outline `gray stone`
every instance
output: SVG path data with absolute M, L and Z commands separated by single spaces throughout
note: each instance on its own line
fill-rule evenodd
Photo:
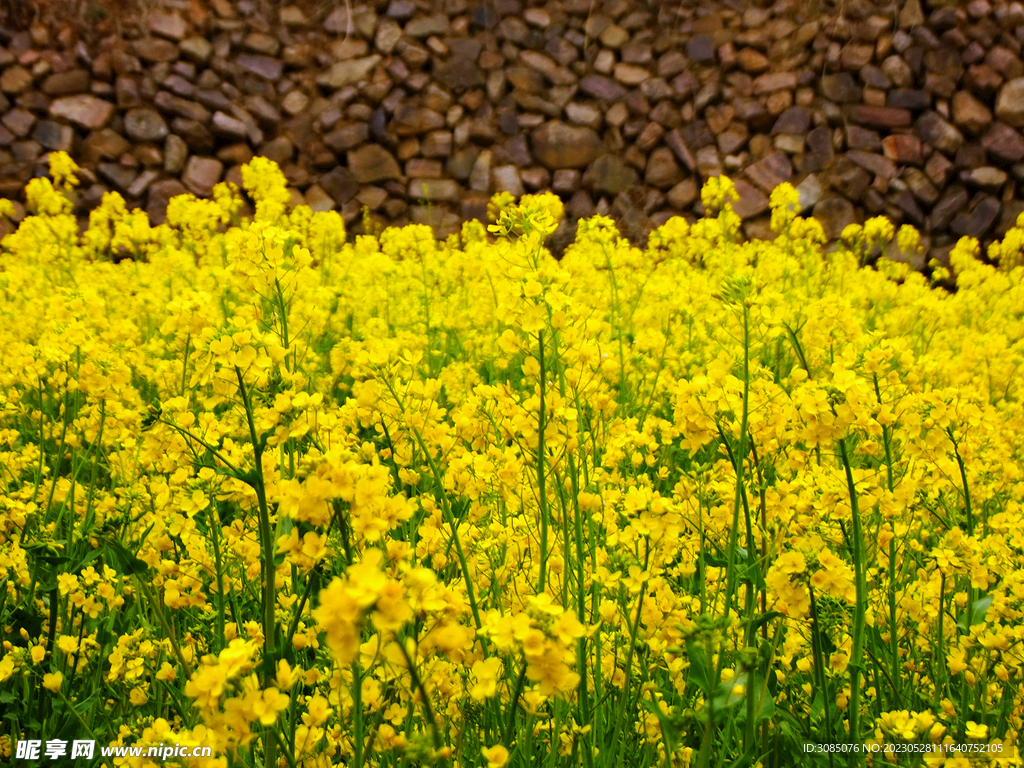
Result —
M 800 183 L 795 187 L 799 195 L 799 211 L 801 214 L 813 208 L 820 200 L 824 191 L 820 181 L 815 174 L 810 174 Z
M 69 126 L 46 120 L 36 123 L 32 136 L 37 141 L 46 149 L 52 151 L 61 151 L 70 152 L 73 146 L 75 135 L 74 129 Z
M 500 192 L 505 191 L 509 192 L 518 198 L 522 196 L 525 192 L 523 181 L 518 167 L 514 165 L 504 165 L 493 168 L 494 192 Z
M 124 129 L 129 138 L 135 141 L 148 142 L 162 141 L 169 133 L 168 127 L 163 117 L 154 109 L 147 107 L 128 110 L 124 117 Z
M 247 127 L 244 122 L 223 112 L 219 111 L 214 113 L 211 124 L 211 129 L 214 134 L 241 141 L 245 140 L 247 136 Z
M 583 175 L 583 184 L 592 191 L 598 194 L 604 194 L 616 195 L 628 189 L 639 182 L 639 176 L 636 170 L 625 163 L 620 155 L 604 154 L 589 165 Z
M 283 71 L 283 62 L 275 58 L 261 54 L 241 53 L 235 57 L 235 61 L 240 67 L 257 76 L 270 81 L 276 81 L 280 78 Z

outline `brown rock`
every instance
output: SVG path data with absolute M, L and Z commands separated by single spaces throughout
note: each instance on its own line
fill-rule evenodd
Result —
M 136 178 L 138 174 L 132 167 L 116 163 L 98 163 L 97 170 L 100 176 L 108 181 L 117 189 L 122 192 L 126 192 L 128 188 Z
M 858 150 L 852 150 L 847 153 L 847 157 L 852 161 L 874 175 L 887 181 L 891 180 L 895 177 L 896 171 L 896 166 L 892 161 L 881 155 L 865 152 Z
M 179 44 L 179 48 L 182 54 L 188 59 L 198 65 L 205 65 L 211 58 L 213 51 L 213 45 L 206 38 L 198 36 L 192 36 L 184 40 Z
M 592 191 L 598 194 L 604 193 L 616 195 L 628 189 L 638 183 L 639 177 L 635 169 L 625 163 L 624 159 L 616 154 L 604 154 L 592 162 L 587 168 L 583 175 L 583 184 Z
M 332 210 L 335 206 L 333 199 L 327 193 L 319 184 L 314 184 L 306 190 L 304 195 L 306 203 L 313 212 L 324 212 Z
M 271 160 L 281 166 L 291 161 L 294 155 L 295 147 L 292 141 L 286 136 L 280 136 L 266 142 L 260 146 L 258 154 L 261 156 Z
M 639 65 L 624 63 L 617 63 L 614 68 L 614 78 L 619 82 L 629 86 L 636 86 L 640 85 L 651 78 L 650 72 L 645 68 Z
M 1011 163 L 1020 162 L 1024 157 L 1024 137 L 1019 133 L 1003 123 L 997 121 L 981 139 L 981 145 L 991 154 L 1002 161 Z
M 834 189 L 849 199 L 858 201 L 863 196 L 871 182 L 871 175 L 866 171 L 844 156 L 837 162 L 831 179 Z
M 173 175 L 180 173 L 183 168 L 188 155 L 188 146 L 182 138 L 174 134 L 170 134 L 164 144 L 164 168 L 165 172 Z
M 650 186 L 666 190 L 672 187 L 682 179 L 682 172 L 670 148 L 662 146 L 654 150 L 648 158 L 644 174 L 644 182 Z
M 518 166 L 512 165 L 504 165 L 493 168 L 494 192 L 508 191 L 518 198 L 525 193 L 524 183 L 530 178 L 530 186 L 536 190 L 535 182 L 540 181 L 542 177 L 536 174 L 549 174 L 548 170 L 543 168 L 523 169 L 522 175 Z
M 843 47 L 840 60 L 843 68 L 850 71 L 858 71 L 866 65 L 870 63 L 874 55 L 875 49 L 874 45 L 855 43 L 849 43 Z
M 934 152 L 925 165 L 925 172 L 930 180 L 935 184 L 941 185 L 945 184 L 953 168 L 953 164 L 940 152 Z
M 127 196 L 131 199 L 135 199 L 139 198 L 144 194 L 151 184 L 159 178 L 160 174 L 155 170 L 149 169 L 142 172 L 131 184 L 126 190 Z
M 686 45 L 686 53 L 689 58 L 694 61 L 704 63 L 708 63 L 714 61 L 715 57 L 715 47 L 714 40 L 708 35 L 701 34 L 695 36 L 688 41 Z
M 608 101 L 617 101 L 621 99 L 625 96 L 625 89 L 619 84 L 613 80 L 600 75 L 590 74 L 580 79 L 579 83 L 579 87 L 582 92 L 594 97 Z
M 819 201 L 814 207 L 813 215 L 821 224 L 828 239 L 833 240 L 838 239 L 846 227 L 857 222 L 856 215 L 853 205 L 844 198 L 827 198 Z
M 19 109 L 13 109 L 6 113 L 0 121 L 8 129 L 16 136 L 20 138 L 24 138 L 28 135 L 37 119 L 27 110 Z
M 155 226 L 165 222 L 167 205 L 171 199 L 180 195 L 187 194 L 189 190 L 177 179 L 168 179 L 154 183 L 149 186 L 146 210 L 151 223 Z
M 850 103 L 860 100 L 862 93 L 862 89 L 856 82 L 850 72 L 841 72 L 823 76 L 820 81 L 820 87 L 822 95 L 831 101 L 838 103 Z
M 910 191 L 917 199 L 930 206 L 934 205 L 939 197 L 939 191 L 925 174 L 917 168 L 905 168 L 901 177 Z
M 770 73 L 761 75 L 754 80 L 752 86 L 752 92 L 755 96 L 769 93 L 780 90 L 792 90 L 796 88 L 799 81 L 797 72 L 780 72 L 778 73 Z
M 721 175 L 724 171 L 724 167 L 716 146 L 712 145 L 708 145 L 703 147 L 696 152 L 696 159 L 697 172 L 703 179 Z
M 89 135 L 83 143 L 82 151 L 84 160 L 92 164 L 100 159 L 116 159 L 129 150 L 131 145 L 124 137 L 109 128 L 104 128 Z
M 536 160 L 551 170 L 563 168 L 582 168 L 595 161 L 604 149 L 600 139 L 595 131 L 590 128 L 571 126 L 557 120 L 547 122 L 533 131 L 530 136 L 533 155 Z
M 414 179 L 409 181 L 408 190 L 408 196 L 414 199 L 435 202 L 457 202 L 463 194 L 463 188 L 453 179 Z
M 672 207 L 678 209 L 687 209 L 694 204 L 699 195 L 696 180 L 691 177 L 682 181 L 671 189 L 667 194 L 667 200 Z
M 397 136 L 405 136 L 416 135 L 439 129 L 445 126 L 444 116 L 433 110 L 424 107 L 414 106 L 410 104 L 404 104 L 396 110 L 391 123 L 391 129 Z
M 925 19 L 920 0 L 905 0 L 901 11 L 898 18 L 898 24 L 901 29 L 909 29 L 924 24 Z
M 134 141 L 149 142 L 162 141 L 169 133 L 168 127 L 162 116 L 154 109 L 145 107 L 128 110 L 124 117 L 124 129 L 129 138 Z
M 770 193 L 779 185 L 790 180 L 793 173 L 792 165 L 788 157 L 783 152 L 774 152 L 761 160 L 747 167 L 745 171 L 748 177 L 765 192 Z
M 194 195 L 208 197 L 212 194 L 213 186 L 220 181 L 224 168 L 223 162 L 211 157 L 191 156 L 185 164 L 182 176 L 182 182 Z
M 891 134 L 881 141 L 881 145 L 886 158 L 898 164 L 907 164 L 920 165 L 923 161 L 923 156 L 921 142 L 917 137 L 911 134 Z
M 179 15 L 175 13 L 165 13 L 155 12 L 149 14 L 149 26 L 151 31 L 156 34 L 170 39 L 176 41 L 181 41 L 188 33 L 188 23 Z
M 450 91 L 456 92 L 483 85 L 485 80 L 481 71 L 475 61 L 465 57 L 455 56 L 434 69 L 434 77 Z
M 235 62 L 243 69 L 266 80 L 275 81 L 279 79 L 283 71 L 283 62 L 278 59 L 266 55 L 247 53 L 240 53 L 235 58 Z
M 359 184 L 351 172 L 347 168 L 337 167 L 320 178 L 319 184 L 324 190 L 335 202 L 339 207 L 350 201 L 359 192 Z
M 395 158 L 387 149 L 377 144 L 368 144 L 347 153 L 347 161 L 349 170 L 357 181 L 362 184 L 372 183 L 392 179 L 401 179 L 401 170 Z
M 951 104 L 953 121 L 956 125 L 975 135 L 979 134 L 991 124 L 993 115 L 987 107 L 970 93 L 966 91 L 958 91 L 953 95 Z
M 338 153 L 345 152 L 359 145 L 369 138 L 369 125 L 363 121 L 358 123 L 348 123 L 337 128 L 323 137 L 323 141 L 329 148 Z
M 214 137 L 206 127 L 198 121 L 178 117 L 171 122 L 171 130 L 185 140 L 192 151 L 203 154 L 213 151 L 214 143 Z
M 432 35 L 442 36 L 448 33 L 450 23 L 448 16 L 443 13 L 440 13 L 429 16 L 416 18 L 408 22 L 405 27 L 404 32 L 407 36 L 418 38 L 426 38 Z
M 997 98 L 995 111 L 998 118 L 1003 122 L 1012 127 L 1024 127 L 1024 76 L 1007 82 L 1000 88 Z
M 31 72 L 20 66 L 17 65 L 6 68 L 0 76 L 0 90 L 4 93 L 20 93 L 28 89 L 33 83 L 33 78 Z
M 207 123 L 212 118 L 209 110 L 201 104 L 175 96 L 165 91 L 161 91 L 153 98 L 153 104 L 160 110 L 174 114 L 188 120 L 192 120 L 202 123 Z
M 881 72 L 889 79 L 894 86 L 904 88 L 911 86 L 914 81 L 913 71 L 904 59 L 899 56 L 894 54 L 886 58 L 882 63 L 880 67 Z
M 969 201 L 969 196 L 965 188 L 957 184 L 946 189 L 942 196 L 933 208 L 929 220 L 929 226 L 932 231 L 940 231 L 946 229 L 955 216 L 963 210 Z
M 915 110 L 929 109 L 932 105 L 932 95 L 926 90 L 902 88 L 897 88 L 888 91 L 886 105 L 893 108 Z
M 741 219 L 746 220 L 761 215 L 769 209 L 769 200 L 762 192 L 741 178 L 736 178 L 734 182 L 735 189 L 739 195 L 739 199 L 732 202 L 733 210 Z
M 66 95 L 87 92 L 90 87 L 90 75 L 88 71 L 83 69 L 73 69 L 52 74 L 45 78 L 40 88 L 46 94 L 52 96 Z
M 778 117 L 771 131 L 771 135 L 786 134 L 806 134 L 810 126 L 812 116 L 810 111 L 807 107 L 801 106 L 795 106 L 787 109 Z
M 984 195 L 975 203 L 969 211 L 958 214 L 950 224 L 950 228 L 958 235 L 980 238 L 992 227 L 999 215 L 1001 207 L 999 200 L 989 195 Z
M 347 86 L 356 84 L 369 78 L 371 71 L 381 60 L 381 55 L 374 54 L 368 57 L 337 62 L 326 72 L 317 77 L 317 84 L 328 89 L 338 90 Z
M 114 104 L 89 94 L 80 94 L 57 98 L 49 105 L 49 114 L 54 117 L 64 119 L 82 128 L 89 130 L 95 130 L 104 126 L 113 114 Z
M 135 55 L 141 60 L 152 63 L 171 62 L 178 58 L 179 53 L 178 46 L 168 40 L 156 38 L 142 38 L 134 41 L 132 48 Z
M 692 152 L 680 129 L 676 128 L 666 134 L 665 139 L 666 144 L 671 148 L 678 158 L 691 173 L 696 172 L 696 161 Z
M 295 116 L 304 111 L 309 103 L 309 97 L 299 89 L 294 89 L 287 94 L 281 103 L 282 109 L 291 116 Z
M 965 171 L 961 176 L 963 181 L 973 186 L 996 192 L 1008 181 L 1008 174 L 1001 170 L 992 166 L 982 166 Z
M 923 142 L 930 144 L 940 151 L 950 154 L 955 153 L 964 142 L 964 137 L 955 127 L 935 112 L 929 111 L 921 115 L 915 123 L 914 132 Z
M 744 47 L 737 53 L 737 62 L 741 69 L 753 75 L 761 74 L 769 68 L 770 62 L 766 56 L 756 49 L 751 47 Z

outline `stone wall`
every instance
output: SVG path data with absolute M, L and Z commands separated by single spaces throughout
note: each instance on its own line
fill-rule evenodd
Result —
M 526 6 L 521 0 L 382 0 L 276 6 L 268 15 L 257 0 L 153 0 L 148 15 L 118 20 L 119 34 L 96 37 L 59 24 L 0 32 L 0 196 L 18 198 L 27 179 L 44 171 L 47 151 L 69 150 L 85 169 L 79 203 L 83 214 L 112 188 L 160 222 L 168 198 L 185 191 L 206 196 L 220 179 L 240 182 L 240 166 L 259 153 L 281 164 L 297 199 L 317 209 L 338 208 L 358 232 L 364 205 L 387 223 L 430 222 L 446 233 L 467 217 L 483 217 L 491 193 L 553 190 L 564 198 L 571 218 L 609 212 L 635 241 L 673 215 L 700 216 L 699 185 L 712 174 L 727 173 L 742 193 L 737 207 L 750 237 L 768 233 L 767 193 L 782 180 L 797 184 L 803 204 L 834 238 L 846 224 L 879 214 L 922 228 L 935 256 L 964 234 L 988 240 L 1003 232 L 1023 208 L 1016 190 L 1024 176 L 1024 94 L 1024 4 L 999 0 L 950 2 L 844 0 L 839 16 L 819 0 L 778 0 L 774 3 L 680 0 L 568 0 Z

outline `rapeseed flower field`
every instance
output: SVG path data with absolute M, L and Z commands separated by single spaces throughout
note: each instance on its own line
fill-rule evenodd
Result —
M 20 742 L 91 740 L 101 746 L 210 746 L 208 757 L 96 757 L 106 766 L 564 768 L 853 765 L 1017 765 L 1024 710 L 1024 390 L 1024 220 L 986 255 L 966 237 L 929 279 L 897 259 L 920 249 L 918 233 L 877 218 L 847 229 L 837 250 L 824 253 L 821 226 L 796 216 L 796 190 L 785 184 L 771 196 L 774 241 L 742 242 L 729 180 L 711 179 L 701 195 L 709 216 L 692 225 L 675 218 L 651 234 L 646 251 L 628 245 L 605 217 L 587 219 L 559 262 L 543 246 L 564 212 L 557 196 L 494 197 L 491 227 L 472 221 L 442 243 L 423 225 L 348 238 L 340 215 L 291 206 L 281 171 L 258 157 L 242 173 L 255 215 L 241 218 L 241 191 L 222 183 L 212 200 L 177 197 L 160 227 L 110 192 L 80 233 L 69 202 L 77 168 L 55 152 L 50 175 L 27 185 L 29 214 L 0 245 L 0 762 L 17 765 Z

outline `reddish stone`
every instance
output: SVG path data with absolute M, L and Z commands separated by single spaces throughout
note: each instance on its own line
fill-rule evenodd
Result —
M 883 139 L 881 143 L 885 157 L 896 163 L 919 165 L 923 162 L 922 148 L 920 140 L 912 134 L 891 134 Z
M 911 112 L 907 109 L 862 105 L 858 105 L 848 108 L 847 114 L 852 121 L 869 127 L 890 129 L 900 127 L 905 127 L 911 125 Z

